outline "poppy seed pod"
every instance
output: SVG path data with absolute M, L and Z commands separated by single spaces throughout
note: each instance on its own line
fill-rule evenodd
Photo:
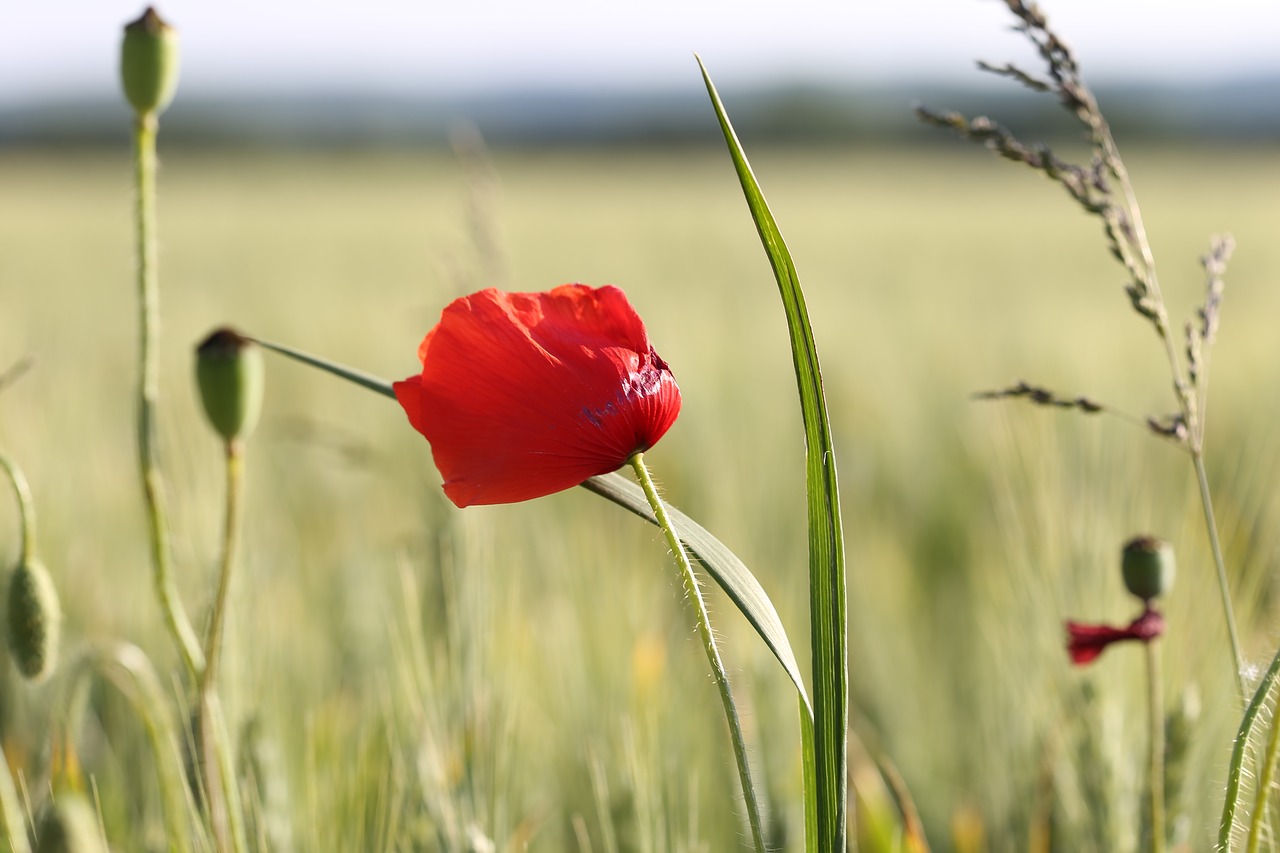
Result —
M 175 93 L 179 74 L 179 49 L 177 32 L 160 17 L 153 7 L 148 7 L 141 17 L 125 26 L 121 54 L 121 79 L 126 98 L 139 116 L 158 115 L 169 105 Z
M 1152 536 L 1137 536 L 1124 545 L 1122 560 L 1122 573 L 1126 587 L 1132 594 L 1145 602 L 1165 594 L 1172 588 L 1176 573 L 1175 555 L 1172 548 L 1167 542 Z
M 39 825 L 36 853 L 106 853 L 107 849 L 102 839 L 95 811 L 82 794 L 67 792 L 58 794 L 57 799 L 47 807 Z
M 61 609 L 56 589 L 46 568 L 38 561 L 33 559 L 22 562 L 13 572 L 9 580 L 6 612 L 8 648 L 16 666 L 25 678 L 39 682 L 51 672 L 56 661 L 61 621 Z
M 208 336 L 197 348 L 196 377 L 204 410 L 211 425 L 230 445 L 244 442 L 255 427 L 260 413 L 265 381 L 265 370 L 260 350 L 254 342 L 230 328 L 220 328 Z

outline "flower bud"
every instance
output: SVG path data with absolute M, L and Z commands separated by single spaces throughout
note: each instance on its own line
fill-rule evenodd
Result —
M 125 27 L 121 55 L 121 76 L 125 96 L 139 116 L 159 115 L 173 99 L 179 76 L 179 48 L 177 31 L 160 18 L 153 7 L 148 7 L 142 16 Z
M 57 794 L 57 799 L 47 807 L 39 824 L 36 853 L 107 853 L 95 811 L 83 795 L 68 791 Z
M 264 366 L 260 350 L 254 342 L 229 328 L 221 328 L 209 335 L 197 348 L 196 376 L 205 413 L 211 425 L 229 444 L 238 444 L 247 438 L 255 426 L 259 416 L 264 389 Z
M 19 671 L 29 680 L 40 681 L 50 673 L 56 660 L 62 614 L 56 589 L 46 568 L 39 561 L 32 559 L 23 561 L 13 572 L 9 580 L 7 603 L 7 640 L 10 653 Z
M 1147 601 L 1167 593 L 1172 587 L 1175 579 L 1176 567 L 1173 549 L 1168 543 L 1153 536 L 1137 536 L 1124 545 L 1122 560 L 1123 579 L 1128 590 L 1143 601 Z

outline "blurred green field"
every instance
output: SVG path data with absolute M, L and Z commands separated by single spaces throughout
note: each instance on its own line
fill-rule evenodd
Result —
M 1063 619 L 1126 621 L 1134 613 L 1118 579 L 1119 546 L 1132 533 L 1153 531 L 1176 544 L 1181 574 L 1168 606 L 1167 695 L 1175 706 L 1191 688 L 1203 707 L 1187 752 L 1185 834 L 1192 850 L 1211 846 L 1238 713 L 1226 640 L 1191 469 L 1181 454 L 1122 422 L 969 400 L 971 392 L 1024 379 L 1147 416 L 1175 408 L 1160 344 L 1129 308 L 1097 227 L 1044 179 L 965 147 L 912 150 L 752 149 L 748 152 L 798 263 L 822 356 L 838 449 L 850 566 L 851 667 L 856 735 L 898 767 L 937 850 L 1126 849 L 1136 846 L 1145 749 L 1141 654 L 1121 646 L 1089 669 L 1071 669 L 1063 648 Z M 266 808 L 288 825 L 271 848 L 357 850 L 725 851 L 745 838 L 723 718 L 660 534 L 580 490 L 516 506 L 456 510 L 441 495 L 428 448 L 392 403 L 303 367 L 272 358 L 264 419 L 249 449 L 247 530 L 229 629 L 226 701 L 234 729 L 255 720 L 261 761 L 279 776 Z M 220 447 L 198 417 L 191 379 L 193 345 L 223 322 L 394 379 L 414 373 L 416 345 L 450 298 L 488 285 L 535 291 L 570 281 L 623 286 L 682 385 L 682 418 L 647 458 L 671 500 L 715 532 L 753 568 L 777 604 L 802 662 L 808 655 L 802 440 L 786 335 L 776 290 L 726 155 L 721 150 L 497 152 L 488 163 L 435 151 L 167 152 L 161 135 L 160 216 L 164 378 L 162 434 L 184 601 L 198 617 L 212 596 L 221 520 Z M 40 546 L 65 598 L 68 658 L 115 638 L 140 644 L 167 675 L 180 669 L 153 601 L 133 443 L 135 332 L 128 153 L 0 152 L 0 370 L 29 353 L 36 369 L 0 394 L 0 443 L 28 472 L 39 510 Z M 1198 260 L 1213 233 L 1232 231 L 1238 242 L 1212 367 L 1208 460 L 1250 661 L 1266 663 L 1274 648 L 1280 516 L 1277 480 L 1280 155 L 1269 149 L 1126 151 L 1174 317 L 1187 317 L 1203 295 Z M 721 596 L 711 600 L 741 700 L 779 849 L 803 846 L 795 698 L 765 648 Z M 117 850 L 163 849 L 152 773 L 139 726 L 113 694 L 96 687 L 72 736 Z M 47 773 L 49 714 L 63 705 L 58 679 L 33 691 L 3 668 L 0 735 L 36 792 Z M 6 496 L 0 511 L 0 560 L 14 561 L 18 528 Z

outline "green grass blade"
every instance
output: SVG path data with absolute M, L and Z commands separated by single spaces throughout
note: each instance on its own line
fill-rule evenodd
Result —
M 811 707 L 795 656 L 776 609 L 758 581 L 742 561 L 718 539 L 682 512 L 668 504 L 668 509 L 686 546 L 727 594 L 771 650 L 795 685 L 806 708 Z M 606 498 L 656 526 L 657 521 L 641 487 L 616 472 L 592 478 L 580 485 L 596 494 Z M 261 346 L 391 398 L 395 396 L 391 383 L 372 375 L 284 345 L 253 338 Z
M 844 852 L 846 841 L 848 688 L 846 593 L 843 540 L 834 453 L 822 385 L 818 356 L 796 268 L 710 77 L 699 58 L 699 66 L 727 144 L 749 208 L 776 278 L 786 314 L 805 430 L 810 566 L 810 606 L 813 663 L 815 775 L 816 794 L 819 837 L 818 850 Z
M 818 853 L 818 824 L 816 788 L 816 755 L 814 739 L 814 725 L 812 711 L 806 702 L 801 702 L 799 707 L 801 733 L 803 788 L 805 795 L 804 799 L 805 837 L 805 853 Z
M 1242 782 L 1249 745 L 1260 714 L 1265 707 L 1268 696 L 1280 675 L 1280 649 L 1278 649 L 1268 669 L 1261 679 L 1251 701 L 1245 711 L 1233 746 L 1223 810 L 1219 828 L 1219 850 L 1231 850 L 1232 837 L 1237 821 L 1237 813 L 1242 795 Z

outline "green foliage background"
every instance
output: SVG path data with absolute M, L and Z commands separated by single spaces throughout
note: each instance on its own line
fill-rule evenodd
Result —
M 1144 752 L 1139 654 L 1119 647 L 1090 669 L 1071 670 L 1062 647 L 1063 619 L 1128 620 L 1117 557 L 1127 535 L 1148 531 L 1170 538 L 1180 555 L 1166 654 L 1171 703 L 1194 685 L 1205 712 L 1193 731 L 1186 830 L 1194 849 L 1210 844 L 1238 712 L 1191 471 L 1174 451 L 1122 422 L 968 400 L 970 392 L 1023 379 L 1148 415 L 1174 408 L 1159 344 L 1129 309 L 1096 227 L 1042 180 L 971 151 L 751 147 L 752 161 L 798 263 L 822 356 L 843 481 L 848 556 L 855 733 L 898 765 L 938 850 L 977 819 L 993 849 L 1023 848 L 1048 825 L 1062 849 L 1126 849 L 1135 843 Z M 248 451 L 246 541 L 228 633 L 226 701 L 233 724 L 256 720 L 257 761 L 279 780 L 266 809 L 290 824 L 295 849 L 497 850 L 726 850 L 743 837 L 724 725 L 658 532 L 580 490 L 522 505 L 457 511 L 443 499 L 427 447 L 388 401 L 280 359 L 270 359 L 264 420 Z M 728 160 L 720 149 L 499 151 L 487 166 L 430 150 L 166 152 L 159 180 L 164 373 L 162 434 L 184 599 L 200 615 L 212 594 L 222 499 L 218 442 L 199 420 L 192 380 L 194 344 L 222 322 L 394 379 L 414 371 L 416 345 L 450 298 L 489 285 L 534 291 L 572 280 L 624 287 L 681 383 L 686 407 L 674 429 L 647 457 L 670 499 L 731 545 L 764 582 L 800 650 L 807 634 L 802 439 L 781 306 Z M 134 330 L 128 153 L 0 151 L 0 369 L 32 353 L 35 371 L 0 393 L 0 441 L 27 471 L 41 517 L 41 551 L 63 594 L 69 654 L 111 637 L 140 643 L 166 672 L 178 671 L 151 593 L 132 436 Z M 1262 148 L 1126 150 L 1174 316 L 1187 316 L 1203 294 L 1197 258 L 1218 230 L 1237 236 L 1213 371 L 1207 454 L 1250 660 L 1266 660 L 1274 642 L 1280 443 L 1276 439 L 1280 157 Z M 795 697 L 766 650 L 722 599 L 712 598 L 781 847 L 802 844 Z M 100 795 L 109 835 L 119 850 L 162 847 L 152 773 L 138 725 L 111 694 L 93 692 L 75 746 Z M 48 716 L 57 687 L 25 688 L 6 666 L 0 688 L 0 738 L 35 790 L 48 765 Z M 0 510 L 0 559 L 16 560 L 17 521 Z

